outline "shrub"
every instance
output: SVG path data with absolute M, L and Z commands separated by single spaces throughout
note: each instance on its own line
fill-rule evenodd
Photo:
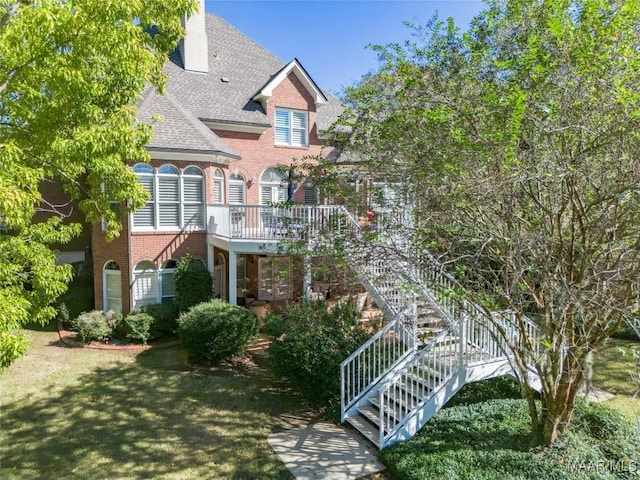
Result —
M 622 417 L 601 404 L 578 404 L 571 428 L 552 447 L 530 447 L 531 430 L 526 401 L 519 399 L 494 399 L 471 404 L 462 404 L 441 410 L 410 440 L 396 444 L 381 451 L 380 459 L 394 477 L 408 479 L 440 478 L 502 480 L 519 480 L 533 478 L 583 480 L 634 478 L 633 474 L 628 477 L 618 477 L 608 466 L 635 467 L 632 459 L 637 459 L 637 436 L 635 440 L 635 457 L 621 457 L 618 453 L 606 452 L 602 445 L 615 440 Z M 482 381 L 477 387 L 485 386 L 488 391 L 481 396 L 485 397 L 496 387 Z M 619 444 L 616 448 L 628 448 Z
M 579 432 L 583 432 L 595 440 L 603 454 L 616 462 L 627 462 L 640 459 L 640 435 L 639 426 L 634 425 L 631 421 L 619 412 L 603 404 L 579 400 L 576 404 L 574 416 L 572 422 L 571 429 Z
M 211 302 L 200 303 L 181 315 L 178 320 L 178 333 L 183 345 L 194 361 L 201 363 L 214 363 L 231 357 L 242 352 L 251 338 L 256 334 L 257 318 L 251 311 L 235 305 L 231 305 L 221 300 L 215 300 Z
M 212 278 L 210 273 L 202 261 L 190 255 L 186 255 L 180 259 L 175 271 L 175 303 L 180 313 L 185 312 L 193 306 L 211 299 L 212 293 Z
M 93 340 L 104 341 L 110 339 L 114 331 L 120 322 L 122 318 L 121 314 L 110 311 L 108 312 L 93 310 L 93 311 L 82 313 L 72 322 L 72 328 L 77 331 L 84 342 Z
M 177 317 L 178 319 L 178 309 L 173 301 L 169 303 L 157 304 L 152 304 L 139 307 L 138 310 L 152 316 L 155 320 L 151 329 L 151 338 L 156 338 L 164 335 L 176 333 L 178 328 Z
M 145 345 L 152 336 L 152 330 L 155 320 L 153 316 L 138 309 L 133 309 L 125 319 L 125 323 L 128 328 L 127 338 L 140 341 Z
M 640 340 L 640 337 L 638 337 L 638 334 L 634 328 L 630 325 L 628 321 L 625 321 L 620 328 L 620 329 L 616 331 L 613 335 L 613 337 L 625 340 L 637 341 Z
M 314 404 L 319 407 L 327 407 L 327 412 L 332 418 L 338 415 L 340 404 L 340 363 L 369 338 L 369 334 L 359 321 L 359 314 L 356 308 L 350 303 L 329 308 L 323 300 L 314 302 L 303 302 L 288 305 L 280 314 L 268 314 L 265 319 L 265 329 L 271 337 L 272 341 L 269 351 L 270 364 L 276 373 L 286 378 Z
M 92 285 L 82 284 L 75 281 L 69 285 L 68 289 L 58 300 L 58 305 L 59 319 L 63 321 L 69 327 L 71 322 L 60 317 L 60 308 L 64 303 L 67 310 L 69 319 L 74 319 L 84 312 L 88 312 L 94 310 L 94 290 Z

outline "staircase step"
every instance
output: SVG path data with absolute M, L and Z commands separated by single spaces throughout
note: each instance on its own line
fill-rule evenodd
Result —
M 360 415 L 353 415 L 355 416 L 350 416 L 344 419 L 366 438 L 373 443 L 376 447 L 380 448 L 380 437 L 378 428 L 374 427 L 370 422 L 366 420 Z
M 379 408 L 372 404 L 364 405 L 357 408 L 358 412 L 369 422 L 376 428 L 379 424 Z

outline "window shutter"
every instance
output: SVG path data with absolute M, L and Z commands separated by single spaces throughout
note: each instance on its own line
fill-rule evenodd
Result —
M 230 181 L 229 188 L 229 204 L 244 204 L 244 183 L 231 183 Z
M 134 273 L 135 279 L 133 285 L 135 305 L 139 305 L 152 304 L 157 302 L 157 277 L 155 271 L 142 271 L 144 272 Z
M 179 227 L 179 184 L 178 177 L 158 177 L 158 184 L 159 218 L 159 226 L 175 227 Z
M 184 202 L 184 224 L 187 225 L 204 226 L 203 198 L 204 188 L 204 184 L 203 178 L 183 178 Z
M 291 143 L 292 145 L 305 146 L 307 145 L 307 112 L 297 112 L 293 111 L 292 114 L 292 136 Z
M 146 175 L 138 175 L 138 182 L 143 186 L 144 190 L 148 192 L 150 196 L 149 201 L 140 209 L 134 212 L 133 217 L 133 223 L 134 227 L 153 227 L 155 223 L 154 192 L 154 177 Z
M 290 144 L 290 119 L 288 110 L 276 110 L 275 115 L 275 140 L 277 144 Z
M 105 302 L 104 309 L 107 311 L 111 310 L 119 313 L 122 309 L 121 290 L 121 272 L 109 270 L 104 272 L 105 294 Z
M 283 187 L 277 187 L 277 201 L 280 202 L 286 202 L 287 200 L 287 188 Z
M 135 212 L 133 222 L 135 227 L 154 227 L 154 205 L 148 202 L 145 206 Z
M 263 186 L 265 185 L 261 186 L 261 204 L 266 206 L 271 204 L 272 202 L 272 187 L 270 186 Z
M 318 200 L 318 191 L 316 187 L 312 186 L 305 186 L 304 191 L 304 203 L 310 205 L 316 205 L 319 203 Z
M 214 182 L 214 203 L 218 204 L 222 204 L 223 202 L 223 183 L 222 179 L 215 179 Z

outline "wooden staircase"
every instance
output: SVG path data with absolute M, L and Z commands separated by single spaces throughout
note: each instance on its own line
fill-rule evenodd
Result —
M 510 341 L 517 344 L 519 330 L 514 327 L 514 319 L 504 312 L 490 319 L 479 307 L 451 293 L 461 290 L 456 281 L 432 258 L 427 262 L 418 262 L 406 253 L 409 249 L 397 245 L 398 239 L 379 233 L 373 236 L 361 231 L 357 224 L 346 214 L 341 226 L 346 260 L 389 321 L 383 328 L 341 363 L 341 393 L 342 421 L 350 424 L 379 448 L 410 438 L 467 383 L 505 375 L 516 376 L 509 360 L 509 350 L 496 325 L 513 337 Z M 535 324 L 530 323 L 528 334 L 536 336 Z

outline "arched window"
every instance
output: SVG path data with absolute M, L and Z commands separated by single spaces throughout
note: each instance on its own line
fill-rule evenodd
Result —
M 175 296 L 175 269 L 178 263 L 174 260 L 167 260 L 162 265 L 159 273 L 160 281 L 160 303 L 168 303 L 172 301 Z
M 273 203 L 283 202 L 287 200 L 287 178 L 284 172 L 280 168 L 272 167 L 264 171 L 260 178 L 260 201 L 261 205 L 269 205 Z
M 317 205 L 319 202 L 319 194 L 318 187 L 316 187 L 311 179 L 308 179 L 304 185 L 304 203 L 310 205 Z
M 103 268 L 103 309 L 107 311 L 122 312 L 122 297 L 121 274 L 120 268 L 117 262 L 111 260 L 106 262 Z
M 235 173 L 230 175 L 229 180 L 229 204 L 245 204 L 245 180 L 243 176 L 239 173 Z
M 140 261 L 135 267 L 133 274 L 133 291 L 134 307 L 144 305 L 157 303 L 158 295 L 157 273 L 155 264 L 150 261 Z
M 186 168 L 182 173 L 173 165 L 162 165 L 155 173 L 153 168 L 146 164 L 137 164 L 132 168 L 138 177 L 138 181 L 149 194 L 149 199 L 145 206 L 133 213 L 133 228 L 140 230 L 175 230 L 186 227 L 204 228 L 204 202 L 205 180 L 203 172 L 197 167 L 191 166 Z
M 157 176 L 158 194 L 158 214 L 159 227 L 172 227 L 176 228 L 180 226 L 180 179 L 178 169 L 172 165 L 163 165 L 158 170 Z
M 204 225 L 204 174 L 198 167 L 190 166 L 185 169 L 182 176 L 183 184 L 183 226 L 191 226 L 200 227 Z
M 213 193 L 214 203 L 219 204 L 224 204 L 224 177 L 223 173 L 221 169 L 216 168 L 214 172 L 214 182 L 213 180 L 214 188 Z
M 149 194 L 149 198 L 145 205 L 140 209 L 134 212 L 133 217 L 133 226 L 143 228 L 152 228 L 155 224 L 155 193 L 154 170 L 149 164 L 137 164 L 133 167 L 133 171 L 138 175 L 138 181 Z

